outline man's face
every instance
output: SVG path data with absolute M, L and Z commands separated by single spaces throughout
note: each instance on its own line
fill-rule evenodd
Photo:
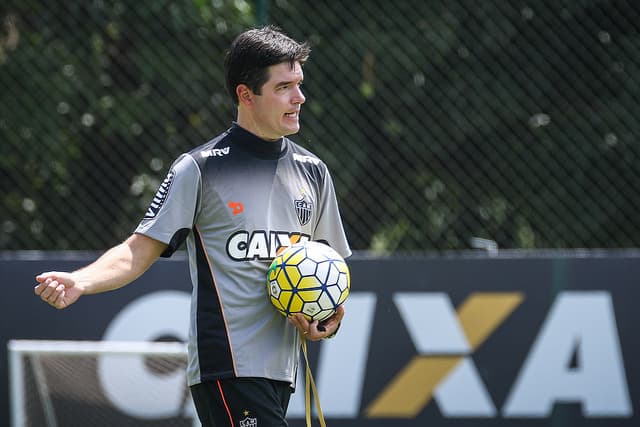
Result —
M 295 62 L 293 68 L 286 62 L 268 67 L 269 78 L 262 87 L 260 95 L 254 94 L 253 118 L 255 127 L 259 137 L 271 140 L 279 139 L 280 137 L 297 133 L 299 129 L 299 115 L 301 105 L 306 101 L 300 87 L 303 79 L 303 72 L 300 63 Z

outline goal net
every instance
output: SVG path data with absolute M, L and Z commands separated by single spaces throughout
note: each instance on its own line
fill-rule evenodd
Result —
M 171 427 L 178 426 L 192 427 L 198 425 L 186 382 L 186 344 L 176 342 L 55 341 L 11 340 L 8 345 L 9 361 L 11 416 L 13 427 L 136 426 Z

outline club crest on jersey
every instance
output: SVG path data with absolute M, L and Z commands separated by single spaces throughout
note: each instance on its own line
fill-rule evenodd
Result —
M 306 225 L 310 221 L 313 211 L 313 204 L 306 195 L 303 194 L 300 199 L 295 199 L 294 202 L 295 211 L 301 225 Z
M 175 176 L 175 172 L 171 170 L 166 177 L 160 186 L 149 207 L 143 219 L 151 219 L 155 217 L 159 211 L 166 199 L 171 186 Z
M 240 420 L 240 427 L 257 427 L 258 425 L 257 418 L 253 418 L 248 417 L 244 418 L 246 419 Z

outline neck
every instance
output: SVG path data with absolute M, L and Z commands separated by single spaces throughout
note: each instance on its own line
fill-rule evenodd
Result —
M 264 140 L 269 141 L 275 141 L 279 140 L 283 136 L 274 137 L 271 135 L 266 135 L 261 129 L 254 118 L 249 114 L 245 112 L 240 108 L 239 108 L 236 122 L 239 126 L 258 137 Z
M 238 123 L 234 123 L 230 129 L 229 134 L 234 145 L 244 151 L 247 152 L 256 157 L 267 159 L 276 159 L 285 154 L 286 148 L 286 144 L 283 138 L 273 141 L 266 141 L 258 136 L 243 128 Z

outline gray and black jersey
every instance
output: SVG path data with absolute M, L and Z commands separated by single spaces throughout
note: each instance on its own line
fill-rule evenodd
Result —
M 193 286 L 188 351 L 188 381 L 190 386 L 205 380 L 238 377 L 261 377 L 294 383 L 300 346 L 297 330 L 271 305 L 267 296 L 266 271 L 279 248 L 303 240 L 325 241 L 345 258 L 351 254 L 343 229 L 332 181 L 326 166 L 319 158 L 285 137 L 275 142 L 263 140 L 234 124 L 231 128 L 211 141 L 179 157 L 174 163 L 136 231 L 170 245 L 162 256 L 170 256 L 185 240 L 189 259 L 190 274 Z

